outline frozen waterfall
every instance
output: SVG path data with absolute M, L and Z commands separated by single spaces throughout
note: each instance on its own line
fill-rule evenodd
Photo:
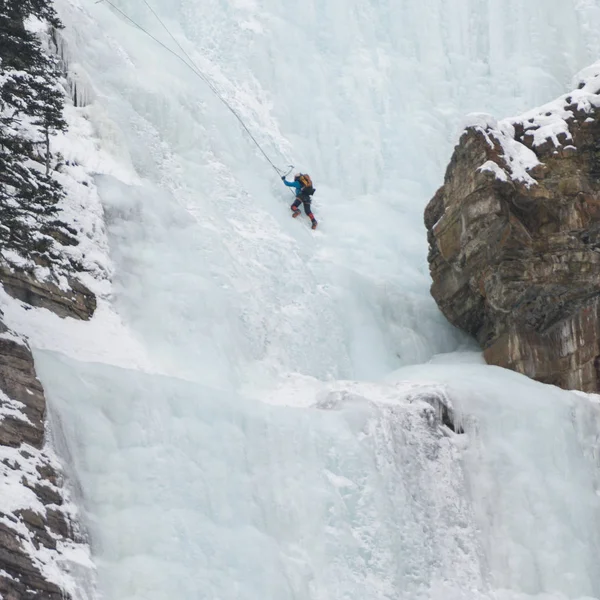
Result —
M 272 159 L 284 169 L 289 162 L 313 176 L 318 231 L 290 217 L 290 195 L 237 122 L 199 78 L 104 1 L 55 0 L 64 28 L 64 51 L 97 140 L 96 151 L 80 157 L 94 172 L 105 211 L 115 278 L 110 304 L 145 355 L 124 365 L 117 339 L 113 354 L 100 326 L 90 330 L 88 345 L 108 348 L 101 359 L 65 338 L 59 346 L 31 332 L 40 375 L 49 395 L 54 435 L 77 481 L 98 567 L 98 592 L 107 600 L 366 600 L 490 598 L 508 600 L 600 597 L 600 521 L 597 473 L 598 414 L 593 401 L 478 364 L 469 342 L 447 325 L 430 297 L 422 209 L 439 184 L 465 114 L 475 111 L 512 115 L 568 90 L 572 76 L 600 54 L 600 8 L 586 0 L 147 0 L 195 63 L 235 108 Z M 447 396 L 464 419 L 466 436 L 444 436 L 426 397 Z M 174 50 L 179 51 L 143 0 L 112 0 L 116 6 Z M 447 360 L 427 361 L 448 352 Z

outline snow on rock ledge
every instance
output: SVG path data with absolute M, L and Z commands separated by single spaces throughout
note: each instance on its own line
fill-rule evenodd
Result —
M 492 172 L 502 181 L 509 179 L 529 186 L 537 184 L 533 170 L 541 164 L 539 156 L 549 153 L 559 153 L 564 150 L 575 151 L 577 146 L 572 145 L 573 135 L 570 128 L 576 128 L 588 119 L 593 120 L 592 114 L 600 107 L 600 61 L 579 73 L 576 79 L 577 89 L 539 108 L 534 109 L 516 118 L 510 118 L 498 121 L 493 116 L 482 113 L 474 113 L 467 116 L 464 123 L 465 134 L 473 133 L 481 135 L 485 139 L 491 150 L 490 158 L 478 168 Z
M 433 282 L 431 293 L 449 321 L 478 338 L 488 363 L 511 368 L 539 380 L 567 388 L 599 392 L 600 386 L 600 253 L 600 62 L 579 74 L 575 90 L 546 105 L 518 117 L 497 121 L 487 115 L 472 115 L 456 147 L 442 185 L 426 208 L 425 218 L 430 246 L 429 261 Z

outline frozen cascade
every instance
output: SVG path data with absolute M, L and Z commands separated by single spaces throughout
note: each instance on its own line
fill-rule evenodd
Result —
M 474 556 L 476 545 L 455 445 L 431 429 L 428 405 L 373 404 L 357 391 L 323 397 L 329 410 L 276 406 L 244 401 L 191 383 L 98 365 L 83 364 L 42 354 L 37 360 L 62 420 L 65 437 L 73 444 L 72 455 L 76 470 L 92 504 L 89 508 L 100 572 L 108 598 L 146 600 L 212 598 L 307 598 L 391 598 L 400 592 L 415 593 L 433 583 L 450 584 L 456 577 L 471 590 L 481 582 Z
M 600 537 L 598 436 L 600 408 L 585 398 L 533 382 L 519 375 L 483 365 L 430 365 L 405 367 L 383 384 L 342 382 L 295 390 L 313 407 L 277 406 L 246 400 L 189 382 L 97 364 L 81 363 L 50 353 L 37 353 L 36 360 L 55 412 L 53 427 L 64 435 L 72 464 L 85 492 L 84 509 L 95 545 L 101 588 L 108 599 L 142 600 L 214 598 L 339 599 L 446 599 L 553 600 L 600 597 L 600 571 L 597 566 Z M 432 422 L 434 410 L 421 399 L 435 392 L 447 395 L 463 418 L 468 438 L 446 438 Z M 281 390 L 280 403 L 290 402 L 290 390 Z
M 477 365 L 404 367 L 409 384 L 335 383 L 344 379 L 378 380 L 401 366 L 422 364 L 436 354 L 466 347 L 464 339 L 446 325 L 429 296 L 422 208 L 439 183 L 463 116 L 472 110 L 511 115 L 565 91 L 573 74 L 599 54 L 600 9 L 587 0 L 425 0 L 331 0 L 150 0 L 156 10 L 201 68 L 237 109 L 268 152 L 283 168 L 288 160 L 311 173 L 318 189 L 314 208 L 322 227 L 315 234 L 289 216 L 289 194 L 234 120 L 198 78 L 109 7 L 86 0 L 57 0 L 72 70 L 86 84 L 87 114 L 113 163 L 96 165 L 116 272 L 114 307 L 149 352 L 158 376 L 37 352 L 39 369 L 83 495 L 99 567 L 99 588 L 109 600 L 269 598 L 327 599 L 520 597 L 545 594 L 552 598 L 600 596 L 600 582 L 593 565 L 599 549 L 595 409 L 588 401 Z M 431 427 L 431 411 L 419 400 L 433 385 L 472 418 L 465 448 Z M 117 5 L 167 43 L 171 43 L 142 0 L 115 0 Z M 308 407 L 334 396 L 340 404 Z
M 510 17 L 500 0 L 484 2 L 475 11 L 471 1 L 414 3 L 328 2 L 184 1 L 151 3 L 192 57 L 240 113 L 270 155 L 283 167 L 288 159 L 311 173 L 318 189 L 314 208 L 323 228 L 315 235 L 289 218 L 289 194 L 230 113 L 186 67 L 103 3 L 58 0 L 72 63 L 95 87 L 89 113 L 105 145 L 130 173 L 106 175 L 100 183 L 108 215 L 118 276 L 117 308 L 146 341 L 164 371 L 220 387 L 237 386 L 292 370 L 319 377 L 376 378 L 403 364 L 423 362 L 436 352 L 453 350 L 458 342 L 430 299 L 422 208 L 438 184 L 464 114 L 475 109 L 510 115 L 562 92 L 572 75 L 600 50 L 592 26 L 600 20 L 595 7 L 558 1 L 513 2 Z M 169 45 L 174 45 L 142 0 L 119 0 L 118 6 Z

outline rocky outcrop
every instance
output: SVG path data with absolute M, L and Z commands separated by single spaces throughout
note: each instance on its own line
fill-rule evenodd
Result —
M 25 342 L 1 325 L 0 342 L 0 453 L 0 486 L 2 493 L 0 504 L 0 596 L 6 600 L 20 600 L 37 598 L 64 600 L 67 596 L 63 587 L 58 585 L 56 576 L 57 566 L 66 552 L 76 552 L 78 544 L 76 529 L 72 522 L 68 497 L 63 487 L 60 469 L 50 449 L 45 446 L 45 415 L 46 407 L 43 389 L 36 376 L 31 353 Z
M 487 116 L 475 115 L 455 149 L 442 186 L 426 208 L 425 219 L 430 247 L 428 258 L 433 282 L 431 293 L 450 322 L 474 336 L 482 346 L 487 362 L 521 372 L 538 380 L 571 389 L 600 392 L 600 94 L 600 65 L 585 72 L 577 90 L 542 108 L 515 119 L 496 122 Z
M 70 317 L 83 320 L 90 319 L 96 308 L 96 296 L 77 278 L 77 274 L 85 270 L 81 264 L 78 255 L 79 239 L 73 235 L 79 233 L 70 225 L 61 219 L 61 206 L 53 208 L 51 221 L 43 221 L 38 214 L 28 212 L 26 203 L 20 207 L 18 227 L 19 235 L 15 236 L 14 208 L 0 205 L 0 223 L 9 223 L 8 227 L 0 227 L 0 282 L 7 293 L 13 297 L 31 306 L 45 308 L 62 317 Z
M 73 515 L 75 511 L 64 486 L 59 463 L 45 439 L 46 403 L 42 386 L 36 376 L 32 354 L 25 339 L 6 328 L 0 312 L 0 598 L 7 600 L 21 600 L 37 598 L 66 600 L 74 583 L 67 570 L 74 557 L 80 562 L 87 562 L 87 547 L 80 537 Z M 12 247 L 10 234 L 0 227 L 0 284 L 9 295 L 32 307 L 46 308 L 59 316 L 86 320 L 92 317 L 96 307 L 96 296 L 77 280 L 78 266 L 63 250 L 66 241 L 53 235 L 47 227 L 44 234 L 54 241 L 40 252 L 40 245 Z M 55 217 L 55 228 L 68 227 Z M 71 247 L 78 244 L 77 238 L 72 238 L 67 245 Z M 3 210 L 0 206 L 0 221 Z
M 13 297 L 32 306 L 46 308 L 61 317 L 71 317 L 84 320 L 90 319 L 96 308 L 96 297 L 88 289 L 75 279 L 69 280 L 67 290 L 62 290 L 55 284 L 49 281 L 39 281 L 30 273 L 24 270 L 16 270 L 0 263 L 0 281 L 5 291 Z
M 45 439 L 46 403 L 42 386 L 36 376 L 32 354 L 25 339 L 6 328 L 0 312 L 0 598 L 7 600 L 21 600 L 42 598 L 49 600 L 64 600 L 69 598 L 73 583 L 67 568 L 74 556 L 80 561 L 87 562 L 87 547 L 77 532 L 77 524 L 73 519 L 74 510 L 64 486 L 59 463 Z M 39 220 L 28 214 L 27 206 L 23 205 L 19 214 L 23 221 L 19 229 L 29 231 L 29 236 L 21 235 L 17 245 L 12 227 L 0 227 L 0 285 L 12 297 L 31 307 L 45 308 L 64 318 L 90 319 L 96 308 L 96 297 L 76 276 L 84 270 L 78 261 L 72 259 L 78 238 L 61 233 L 72 228 L 60 219 L 60 208 L 53 213 L 52 222 L 40 225 Z M 0 222 L 7 223 L 6 206 L 0 206 Z

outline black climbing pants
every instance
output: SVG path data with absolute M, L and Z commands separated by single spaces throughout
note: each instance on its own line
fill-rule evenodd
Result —
M 301 203 L 303 203 L 305 212 L 308 217 L 312 220 L 314 220 L 314 216 L 311 210 L 311 200 L 309 196 L 298 196 L 294 202 L 291 206 L 292 211 L 298 210 Z

